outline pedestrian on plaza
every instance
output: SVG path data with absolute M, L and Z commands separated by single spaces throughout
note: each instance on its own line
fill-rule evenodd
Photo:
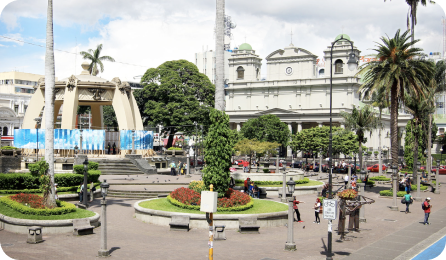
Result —
M 328 189 L 329 185 L 330 184 L 325 184 L 323 187 L 323 188 L 321 193 L 322 197 L 326 198 L 327 196 L 326 197 Z
M 405 203 L 406 205 L 406 209 L 405 214 L 410 213 L 409 210 L 409 205 L 412 204 L 413 200 L 412 195 L 411 197 L 410 191 L 406 191 L 406 194 L 404 196 Z
M 430 225 L 430 223 L 428 221 L 432 206 L 429 202 L 430 202 L 431 198 L 429 196 L 423 203 L 422 207 L 424 211 L 425 215 L 424 220 L 424 225 Z
M 178 170 L 179 168 L 178 174 L 181 175 L 183 174 L 183 162 L 178 161 Z
M 175 170 L 176 166 L 173 160 L 170 165 L 171 169 L 171 175 L 174 176 L 175 174 Z
M 408 190 L 410 193 L 411 189 L 411 185 L 412 183 L 410 178 L 409 176 L 406 180 L 405 185 L 405 189 L 406 193 Z
M 356 180 L 353 179 L 351 182 L 352 189 L 357 190 Z
M 58 185 L 57 183 L 54 184 L 55 188 L 55 199 L 58 200 L 59 198 L 57 193 L 57 189 Z
M 96 189 L 93 182 L 91 182 L 90 187 L 90 202 L 92 202 L 94 198 L 94 193 L 96 190 Z
M 107 148 L 108 150 L 108 154 L 110 154 L 111 150 L 110 142 L 109 141 Z
M 244 172 L 249 172 L 249 162 L 248 161 L 244 161 L 243 164 L 244 168 Z
M 260 196 L 260 190 L 258 186 L 256 185 L 254 185 L 252 192 L 253 193 L 253 197 L 257 197 L 259 200 Z
M 79 195 L 79 201 L 82 202 L 83 200 L 83 182 L 81 182 L 81 183 L 78 187 L 77 191 Z
M 244 192 L 247 193 L 248 192 L 248 188 L 250 184 L 250 178 L 248 177 L 244 182 Z
M 114 141 L 113 148 L 113 154 L 116 154 L 116 145 Z
M 357 177 L 356 172 L 352 175 L 352 181 L 353 179 L 356 183 L 357 180 Z
M 293 207 L 297 216 L 297 221 L 295 218 L 294 221 L 300 222 L 298 223 L 303 222 L 300 217 L 300 215 L 297 204 L 304 203 L 306 202 L 296 200 L 296 196 L 294 196 L 293 205 Z
M 316 198 L 316 202 L 314 207 L 315 211 L 315 221 L 313 223 L 321 224 L 320 223 L 320 217 L 319 217 L 321 206 L 321 202 L 319 198 Z
M 344 177 L 345 189 L 347 189 L 348 182 L 349 178 L 348 179 L 348 175 L 347 173 Z
M 229 188 L 233 188 L 235 186 L 235 182 L 232 176 L 230 178 Z

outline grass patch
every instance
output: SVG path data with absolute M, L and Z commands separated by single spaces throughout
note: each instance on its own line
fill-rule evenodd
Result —
M 225 212 L 218 212 L 213 214 L 253 214 L 268 213 L 284 211 L 288 210 L 288 206 L 274 201 L 254 199 L 254 206 L 251 208 L 243 211 Z M 197 210 L 193 210 L 180 208 L 173 205 L 165 198 L 159 198 L 161 199 L 156 199 L 139 203 L 139 206 L 150 209 L 165 211 L 172 212 L 176 212 L 196 214 L 204 214 L 206 213 Z
M 309 182 L 304 184 L 296 184 L 295 188 L 306 186 L 314 186 L 323 185 L 324 183 L 319 181 L 309 180 Z M 281 184 L 277 184 L 273 185 L 256 185 L 259 187 L 283 187 L 283 185 Z M 245 185 L 243 184 L 236 184 L 236 186 L 240 186 L 242 187 Z
M 74 219 L 91 217 L 95 215 L 95 213 L 91 211 L 75 208 L 77 209 L 73 212 L 67 214 L 59 215 L 42 216 L 40 215 L 29 215 L 21 213 L 1 203 L 0 204 L 0 213 L 7 216 L 15 218 L 23 219 L 40 220 L 55 220 Z

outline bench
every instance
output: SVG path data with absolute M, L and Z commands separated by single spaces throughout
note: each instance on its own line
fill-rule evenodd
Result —
M 260 233 L 259 230 L 260 226 L 257 225 L 257 218 L 255 217 L 249 217 L 245 218 L 239 218 L 239 232 L 242 233 Z
M 215 233 L 214 240 L 226 240 L 225 229 L 225 225 L 215 225 L 215 231 L 216 231 Z
M 169 222 L 170 227 L 170 231 L 189 231 L 189 228 L 190 216 L 186 215 L 172 215 L 171 220 L 170 224 Z
M 84 219 L 74 219 L 72 220 L 74 229 L 73 231 L 73 235 L 84 235 L 93 234 L 93 231 L 94 227 L 90 225 L 90 220 L 86 218 L 82 218 Z

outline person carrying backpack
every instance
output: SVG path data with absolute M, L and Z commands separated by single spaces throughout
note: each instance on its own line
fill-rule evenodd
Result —
M 406 194 L 404 196 L 405 203 L 406 205 L 406 209 L 405 214 L 410 213 L 409 210 L 409 205 L 412 204 L 413 200 L 412 195 L 411 197 L 410 191 L 406 191 Z
M 428 221 L 432 206 L 429 202 L 430 202 L 431 198 L 429 196 L 422 204 L 422 209 L 423 209 L 425 214 L 424 221 L 424 225 L 430 225 L 430 223 Z

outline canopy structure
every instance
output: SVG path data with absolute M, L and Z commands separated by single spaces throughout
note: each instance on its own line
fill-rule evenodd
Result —
M 122 82 L 117 76 L 110 81 L 99 77 L 89 75 L 88 69 L 89 65 L 87 61 L 82 64 L 83 72 L 79 75 L 73 75 L 55 83 L 55 104 L 54 111 L 55 123 L 60 109 L 63 104 L 61 123 L 61 129 L 75 129 L 77 125 L 76 120 L 78 106 L 91 106 L 92 122 L 91 129 L 103 129 L 103 119 L 102 106 L 107 105 L 112 105 L 114 109 L 120 130 L 143 130 L 142 119 L 130 86 L 128 82 Z M 22 127 L 24 129 L 34 129 L 36 124 L 34 119 L 39 117 L 45 105 L 45 85 L 44 78 L 41 78 L 30 101 L 28 108 L 25 115 Z M 41 124 L 41 128 L 45 128 L 45 113 L 43 113 Z

